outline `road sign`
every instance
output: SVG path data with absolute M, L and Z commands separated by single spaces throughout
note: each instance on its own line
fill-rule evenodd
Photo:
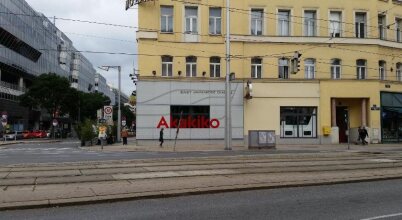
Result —
M 126 120 L 124 120 L 121 122 L 122 126 L 126 126 Z
M 102 119 L 103 118 L 102 115 L 102 109 L 98 109 L 97 112 L 97 119 Z
M 105 119 L 107 120 L 112 118 L 113 116 L 113 107 L 111 106 L 104 106 L 104 119 Z
M 55 119 L 54 118 L 52 122 L 53 126 L 57 126 L 58 125 L 58 121 Z

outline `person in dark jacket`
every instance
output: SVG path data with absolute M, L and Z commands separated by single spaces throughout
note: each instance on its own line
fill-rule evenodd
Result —
M 368 138 L 368 133 L 365 127 L 363 126 L 362 126 L 359 131 L 359 137 L 362 142 L 363 145 L 369 144 L 368 143 L 365 139 L 367 136 Z
M 160 133 L 159 139 L 160 145 L 160 147 L 164 147 L 162 146 L 164 141 L 163 136 L 163 132 L 164 128 L 161 128 Z

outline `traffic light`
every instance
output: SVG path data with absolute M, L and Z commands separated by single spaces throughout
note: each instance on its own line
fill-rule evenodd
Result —
M 302 54 L 297 51 L 295 51 L 293 59 L 291 61 L 291 65 L 292 69 L 291 73 L 294 74 L 295 74 L 300 71 L 300 63 Z

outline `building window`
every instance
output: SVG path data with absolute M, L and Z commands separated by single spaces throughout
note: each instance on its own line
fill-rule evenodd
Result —
M 317 23 L 316 18 L 316 11 L 305 11 L 304 16 L 304 35 L 307 36 L 316 36 L 316 27 Z
M 360 59 L 356 61 L 357 73 L 356 72 L 357 76 L 357 79 L 366 79 L 366 60 Z
M 171 77 L 173 72 L 173 57 L 169 56 L 162 56 L 162 76 L 169 77 Z
M 191 34 L 197 34 L 198 32 L 198 8 L 196 7 L 185 7 L 185 23 L 186 25 L 185 32 Z
M 356 38 L 365 38 L 366 36 L 366 29 L 367 23 L 366 25 L 367 20 L 366 17 L 366 13 L 364 12 L 357 12 L 355 15 L 355 30 Z
M 277 76 L 281 79 L 288 79 L 289 77 L 289 60 L 287 59 L 282 58 L 280 59 L 279 60 L 279 66 L 278 64 L 279 70 L 279 76 Z
M 317 107 L 280 107 L 280 138 L 317 138 Z
M 331 79 L 340 79 L 341 77 L 341 60 L 339 59 L 332 59 L 331 62 Z
M 213 127 L 217 125 L 216 122 L 213 124 L 211 124 L 210 115 L 210 106 L 184 106 L 178 105 L 176 106 L 170 106 L 171 121 L 170 122 L 170 128 L 177 128 L 180 123 L 180 128 L 208 128 Z M 197 121 L 194 124 L 193 121 Z M 208 123 L 203 123 L 203 122 L 207 122 Z M 219 123 L 218 121 L 218 125 L 219 127 Z
M 209 33 L 213 35 L 217 35 L 221 34 L 221 8 L 210 8 L 209 11 Z
M 384 61 L 379 61 L 379 79 L 382 80 L 386 80 L 386 62 Z
M 196 61 L 197 63 L 197 58 L 193 56 L 189 56 L 191 57 L 186 57 L 186 76 L 189 77 L 196 77 L 197 73 L 195 72 L 197 72 L 196 65 L 197 67 Z
M 396 41 L 398 42 L 402 42 L 402 19 L 396 19 Z
M 398 81 L 402 81 L 402 63 L 397 63 L 396 66 L 396 80 Z
M 262 59 L 260 58 L 252 58 L 251 63 L 251 78 L 256 78 L 260 79 L 261 78 L 262 68 Z
M 263 9 L 251 9 L 251 35 L 262 35 L 263 27 L 263 13 L 264 13 Z
M 161 6 L 161 32 L 164 33 L 172 33 L 173 31 L 173 7 L 171 6 Z
M 385 40 L 386 38 L 386 17 L 387 16 L 379 14 L 381 15 L 378 15 L 378 25 L 379 37 L 380 39 Z
M 337 11 L 331 11 L 330 14 L 330 37 L 341 37 L 341 35 L 342 13 Z
M 289 36 L 290 34 L 290 11 L 288 10 L 279 10 L 278 13 L 278 35 L 281 36 Z
M 314 79 L 315 77 L 315 60 L 313 59 L 306 59 L 305 62 L 305 79 Z
M 220 61 L 220 57 L 211 57 L 210 60 L 210 77 L 220 77 L 220 68 L 221 70 Z

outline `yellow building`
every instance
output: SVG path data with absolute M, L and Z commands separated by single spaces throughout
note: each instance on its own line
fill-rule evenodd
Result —
M 353 143 L 357 140 L 357 129 L 361 126 L 367 127 L 370 141 L 374 143 L 402 142 L 402 0 L 334 0 L 322 1 L 306 0 L 302 1 L 282 0 L 232 0 L 230 7 L 231 57 L 231 72 L 235 73 L 236 78 L 233 82 L 236 88 L 231 94 L 235 105 L 233 112 L 233 138 L 247 143 L 249 131 L 268 130 L 275 131 L 276 142 L 280 144 L 322 144 L 347 142 L 348 132 Z M 173 123 L 180 114 L 187 116 L 189 121 L 202 115 L 210 119 L 223 120 L 221 92 L 225 76 L 225 49 L 226 11 L 225 0 L 161 0 L 157 1 L 138 1 L 139 29 L 137 33 L 140 77 L 137 90 L 137 134 L 139 140 L 153 140 L 159 138 L 159 127 L 167 127 L 167 139 L 174 139 L 177 125 Z M 180 130 L 179 139 L 219 140 L 223 138 L 223 123 L 218 127 L 209 124 L 203 127 L 189 125 Z M 252 91 L 246 90 L 247 85 L 252 85 Z

